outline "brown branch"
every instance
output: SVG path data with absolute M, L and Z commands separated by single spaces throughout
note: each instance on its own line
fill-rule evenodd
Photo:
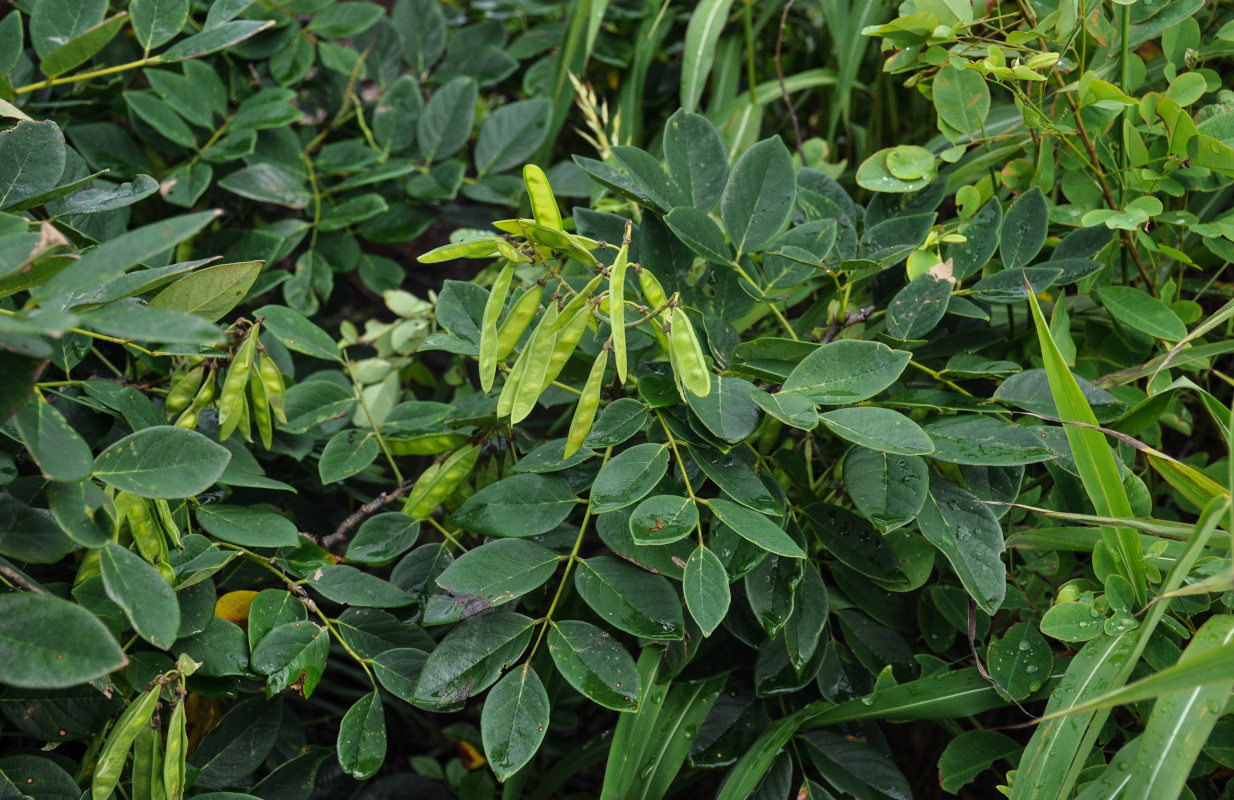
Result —
M 830 343 L 839 333 L 848 328 L 865 321 L 872 315 L 875 309 L 874 306 L 868 306 L 848 314 L 841 320 L 839 319 L 833 322 L 824 335 L 821 341 L 822 344 Z
M 321 546 L 330 551 L 335 546 L 346 541 L 352 529 L 374 514 L 408 493 L 414 486 L 417 480 L 413 479 L 404 482 L 393 490 L 379 494 L 375 499 L 363 505 L 344 520 L 334 532 L 322 538 Z
M 34 583 L 14 568 L 4 565 L 0 565 L 0 574 L 13 583 L 22 588 L 33 593 L 40 594 L 47 594 L 46 590 Z
M 807 166 L 802 141 L 802 135 L 798 119 L 787 90 L 781 62 L 781 54 L 783 41 L 785 34 L 787 17 L 796 0 L 787 0 L 781 15 L 775 49 L 774 61 L 782 98 L 788 109 L 793 126 L 795 136 L 796 148 L 802 160 L 802 167 Z

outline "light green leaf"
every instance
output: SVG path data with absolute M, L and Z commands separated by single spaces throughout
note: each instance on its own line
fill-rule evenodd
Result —
M 172 309 L 195 314 L 215 323 L 241 302 L 261 271 L 264 261 L 247 261 L 220 265 L 193 272 L 177 280 L 162 290 L 150 300 L 150 307 Z
M 82 32 L 50 52 L 42 59 L 39 66 L 41 72 L 49 78 L 55 77 L 87 61 L 103 49 L 120 30 L 128 19 L 128 15 L 122 12 L 113 16 Z

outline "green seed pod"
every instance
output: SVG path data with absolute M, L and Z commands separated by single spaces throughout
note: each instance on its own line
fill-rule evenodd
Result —
M 452 454 L 445 460 L 429 467 L 420 477 L 410 493 L 404 506 L 404 512 L 415 519 L 427 519 L 435 510 L 472 472 L 480 454 L 480 448 L 475 445 L 468 445 Z
M 494 283 L 483 313 L 480 336 L 479 355 L 479 367 L 481 387 L 484 392 L 490 391 L 494 382 L 496 370 L 499 334 L 497 324 L 508 294 L 513 276 L 513 267 L 509 265 L 502 269 Z
M 188 408 L 203 382 L 205 373 L 204 365 L 198 365 L 192 369 L 178 374 L 171 387 L 165 399 L 164 409 L 168 418 Z
M 245 391 L 254 360 L 258 338 L 259 325 L 254 325 L 246 339 L 237 350 L 227 371 L 219 401 L 220 441 L 226 440 L 244 421 L 245 425 L 244 435 L 247 440 L 247 405 L 245 401 Z
M 502 323 L 498 333 L 495 357 L 496 361 L 502 361 L 512 352 L 518 341 L 537 313 L 542 295 L 542 287 L 535 285 L 528 289 L 518 298 Z
M 278 367 L 269 356 L 260 359 L 258 370 L 261 380 L 264 384 L 266 396 L 271 410 L 275 417 L 281 422 L 285 424 L 287 420 L 284 409 L 286 392 L 284 379 Z
M 659 281 L 648 269 L 639 267 L 638 275 L 640 287 L 652 310 L 662 308 L 667 302 L 667 297 Z
M 608 360 L 608 349 L 602 349 L 594 362 L 575 409 L 568 435 L 563 458 L 567 459 L 581 447 L 592 427 L 600 402 L 603 379 Z
M 591 316 L 590 310 L 586 308 L 581 308 L 574 313 L 574 317 L 557 333 L 549 360 L 549 364 L 540 388 L 541 393 L 547 390 L 549 386 L 560 374 L 574 352 Z
M 258 434 L 264 448 L 269 451 L 272 441 L 272 418 L 270 405 L 266 390 L 266 385 L 260 374 L 260 364 L 267 359 L 257 355 L 257 368 L 250 370 L 249 390 L 251 398 L 252 419 L 257 428 Z
M 710 372 L 707 368 L 699 343 L 684 308 L 679 307 L 672 309 L 669 334 L 672 362 L 678 378 L 682 385 L 689 391 L 699 397 L 704 397 L 709 394 L 711 386 Z
M 609 283 L 610 313 L 612 342 L 617 376 L 620 383 L 625 384 L 627 369 L 627 355 L 625 321 L 625 279 L 632 222 L 627 221 L 623 243 L 611 269 Z
M 529 414 L 540 394 L 550 363 L 556 336 L 551 330 L 558 317 L 556 303 L 551 303 L 527 342 L 518 360 L 525 362 L 522 368 L 510 407 L 511 423 L 517 423 Z M 499 401 L 499 414 L 503 404 Z
M 164 792 L 167 800 L 182 800 L 185 784 L 187 740 L 185 703 L 183 698 L 174 706 L 168 727 L 163 766 L 163 780 Z
M 99 755 L 93 777 L 91 791 L 92 800 L 108 800 L 117 786 L 129 752 L 136 738 L 149 724 L 157 705 L 160 687 L 156 685 L 140 695 L 129 706 L 114 725 Z

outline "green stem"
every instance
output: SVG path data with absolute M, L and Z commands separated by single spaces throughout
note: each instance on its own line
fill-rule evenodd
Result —
M 697 507 L 700 501 L 693 491 L 688 475 L 685 463 L 681 456 L 677 446 L 677 442 L 666 423 L 662 414 L 657 410 L 656 415 L 667 438 L 681 472 L 686 490 L 691 501 Z M 696 522 L 698 538 L 700 546 L 704 546 L 703 532 L 700 519 Z
M 583 520 L 580 525 L 573 548 L 566 560 L 566 566 L 553 598 L 545 615 L 540 621 L 540 628 L 535 642 L 526 660 L 529 664 L 533 660 L 546 634 L 548 628 L 552 623 L 553 615 L 562 597 L 572 569 L 578 557 L 592 513 L 589 503 Z M 612 447 L 607 447 L 602 464 L 607 464 L 612 454 Z
M 15 95 L 23 94 L 54 86 L 75 83 L 139 68 L 158 65 L 164 61 L 160 55 L 122 64 L 62 77 L 51 78 L 35 83 L 13 89 Z

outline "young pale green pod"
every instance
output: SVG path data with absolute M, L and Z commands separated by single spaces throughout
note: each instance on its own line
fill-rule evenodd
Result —
M 201 386 L 205 375 L 204 365 L 198 365 L 190 370 L 178 374 L 171 387 L 165 399 L 164 410 L 168 417 L 175 415 L 188 408 Z
M 667 297 L 659 281 L 648 269 L 640 267 L 637 271 L 641 290 L 649 305 L 652 310 L 662 308 L 667 302 Z
M 421 263 L 436 263 L 461 258 L 487 258 L 497 253 L 497 245 L 498 237 L 482 237 L 444 245 L 421 255 L 416 259 Z
M 132 538 L 143 558 L 151 564 L 166 562 L 168 555 L 168 546 L 161 530 L 146 500 L 124 492 L 118 492 L 113 501 L 118 511 L 122 511 L 128 522 Z
M 132 764 L 130 769 L 132 793 L 131 800 L 164 800 L 165 796 L 162 773 L 164 757 L 161 736 L 155 727 L 148 725 L 143 728 L 134 741 L 132 753 Z
M 683 307 L 672 308 L 669 330 L 669 334 L 672 362 L 680 382 L 687 390 L 699 397 L 706 397 L 710 392 L 711 384 L 710 375 L 699 344 L 688 316 Z
M 265 383 L 261 378 L 260 369 L 260 364 L 267 360 L 259 355 L 257 368 L 250 370 L 249 390 L 251 398 L 252 419 L 257 428 L 258 434 L 264 448 L 269 451 L 272 443 L 272 418 L 271 409 Z
M 544 225 L 532 220 L 520 219 L 504 220 L 493 223 L 499 229 L 517 236 L 521 235 L 534 244 L 552 251 L 569 256 L 589 266 L 595 266 L 598 262 L 588 249 L 589 245 L 597 244 L 593 240 L 577 237 L 562 230 Z
M 536 315 L 542 294 L 542 287 L 534 285 L 521 294 L 502 322 L 498 333 L 495 357 L 497 361 L 502 361 L 511 353 L 524 332 Z
M 533 215 L 540 225 L 559 231 L 563 230 L 562 218 L 551 187 L 545 173 L 540 167 L 533 164 L 529 164 L 524 167 L 523 175 L 529 196 Z
M 563 306 L 552 328 L 552 333 L 557 333 L 573 316 L 578 309 L 591 300 L 592 296 L 600 284 L 604 277 L 603 273 L 597 273 Z
M 176 427 L 180 427 L 189 430 L 195 430 L 199 421 L 199 411 L 195 408 L 191 408 L 186 410 L 178 417 L 174 423 Z
M 627 371 L 627 349 L 625 325 L 625 283 L 632 222 L 627 220 L 623 242 L 611 268 L 609 282 L 610 315 L 612 335 L 612 341 L 616 371 L 619 382 L 625 383 Z
M 108 800 L 117 786 L 129 752 L 136 738 L 149 724 L 157 705 L 160 687 L 156 685 L 138 696 L 115 723 L 98 757 L 92 781 L 91 800 Z
M 154 499 L 152 503 L 155 514 L 164 532 L 176 548 L 181 547 L 180 531 L 169 504 L 166 499 Z
M 469 445 L 451 454 L 447 459 L 431 466 L 421 475 L 408 497 L 403 512 L 415 519 L 427 519 L 436 509 L 472 472 L 480 454 L 480 448 L 475 445 Z
M 549 368 L 557 337 L 551 330 L 558 318 L 558 311 L 555 303 L 551 303 L 527 342 L 519 360 L 524 362 L 510 408 L 511 423 L 516 423 L 525 418 L 531 411 L 540 394 Z M 501 409 L 499 401 L 499 414 Z
M 185 703 L 183 697 L 173 708 L 168 727 L 162 772 L 164 793 L 167 800 L 182 800 L 185 786 L 187 741 Z
M 259 328 L 259 324 L 253 326 L 244 342 L 240 345 L 227 371 L 219 401 L 220 441 L 226 440 L 240 425 L 242 416 L 247 423 L 247 407 L 245 401 L 245 391 L 254 360 Z
M 497 323 L 509 292 L 513 274 L 513 265 L 507 265 L 499 273 L 494 283 L 483 311 L 479 349 L 479 367 L 481 387 L 484 392 L 490 391 L 494 382 L 496 370 L 499 333 Z
M 541 386 L 540 393 L 543 393 L 560 374 L 572 355 L 592 315 L 589 308 L 582 307 L 575 311 L 573 316 L 567 323 L 556 335 L 546 371 Z
M 270 357 L 261 358 L 258 367 L 258 372 L 265 388 L 265 392 L 271 411 L 280 422 L 286 423 L 285 406 L 286 387 L 283 377 L 278 367 Z
M 602 349 L 594 362 L 577 404 L 568 434 L 563 458 L 567 459 L 579 450 L 591 429 L 600 403 L 603 379 L 608 361 L 608 349 Z
M 511 263 L 528 263 L 532 261 L 531 257 L 518 249 L 511 243 L 503 239 L 498 239 L 497 244 L 498 254 Z

